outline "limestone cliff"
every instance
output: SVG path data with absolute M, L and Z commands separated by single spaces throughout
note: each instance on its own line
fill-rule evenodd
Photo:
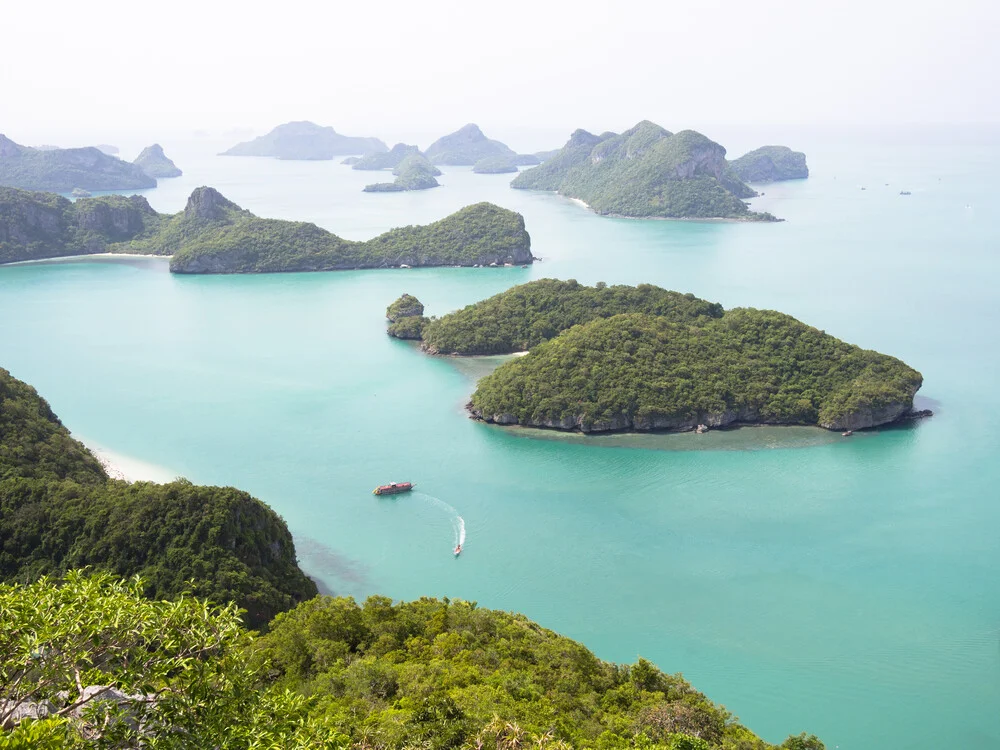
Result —
M 170 178 L 182 176 L 182 171 L 165 154 L 160 144 L 153 144 L 142 151 L 133 163 L 137 165 L 148 175 L 155 178 Z

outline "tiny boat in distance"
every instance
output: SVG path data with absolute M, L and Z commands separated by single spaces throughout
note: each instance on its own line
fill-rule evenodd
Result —
M 460 544 L 456 546 L 454 550 L 454 554 L 456 557 L 459 556 L 462 551 L 462 545 Z
M 409 491 L 415 486 L 412 482 L 393 483 L 377 486 L 373 491 L 373 495 L 381 495 L 396 494 Z

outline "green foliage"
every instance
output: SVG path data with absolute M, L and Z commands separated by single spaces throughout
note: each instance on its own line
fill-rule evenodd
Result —
M 426 149 L 425 155 L 434 165 L 472 165 L 484 158 L 496 156 L 517 156 L 514 152 L 503 143 L 487 138 L 475 124 L 468 124 L 457 131 L 439 139 Z
M 518 172 L 516 158 L 512 156 L 504 155 L 484 158 L 476 162 L 473 166 L 473 172 L 483 174 L 512 173 Z
M 142 574 L 151 596 L 168 598 L 190 590 L 217 602 L 234 601 L 247 610 L 246 620 L 252 627 L 264 626 L 273 615 L 316 594 L 316 587 L 297 566 L 292 538 L 281 518 L 263 503 L 236 489 L 197 486 L 183 480 L 164 485 L 110 481 L 97 461 L 82 444 L 74 440 L 36 391 L 0 369 L 0 580 L 28 582 L 47 574 L 60 574 L 73 568 L 88 566 L 126 576 Z
M 520 615 L 478 608 L 474 603 L 424 598 L 414 602 L 394 604 L 385 597 L 370 597 L 361 607 L 349 598 L 318 597 L 276 617 L 268 634 L 258 640 L 256 659 L 276 672 L 277 685 L 317 699 L 316 715 L 336 726 L 357 747 L 495 748 L 503 750 L 534 744 L 540 748 L 674 748 L 688 750 L 726 747 L 747 735 L 758 740 L 762 748 L 771 748 L 678 676 L 667 675 L 643 659 L 630 668 L 601 661 L 581 645 L 545 629 Z
M 430 322 L 423 334 L 426 349 L 438 353 L 477 354 L 500 354 L 526 350 L 553 337 L 574 325 L 627 312 L 642 312 L 663 316 L 679 322 L 695 320 L 704 316 L 720 317 L 724 311 L 720 305 L 651 285 L 586 287 L 573 280 L 565 281 L 543 279 L 518 286 Z
M 378 170 L 395 168 L 405 159 L 411 155 L 419 155 L 419 150 L 417 146 L 398 143 L 390 151 L 380 151 L 367 153 L 351 165 L 354 170 Z
M 375 183 L 364 188 L 364 192 L 396 192 L 408 190 L 418 190 L 427 189 L 439 186 L 435 176 L 442 173 L 418 152 L 409 155 L 399 163 L 392 172 L 397 176 L 393 183 Z
M 388 335 L 396 338 L 414 340 L 420 340 L 429 321 L 427 317 L 421 316 L 405 317 L 391 323 L 387 328 Z
M 597 213 L 632 217 L 697 218 L 725 218 L 773 220 L 770 215 L 750 213 L 742 199 L 756 195 L 729 170 L 725 160 L 725 149 L 697 132 L 688 130 L 673 134 L 650 121 L 643 121 L 624 133 L 595 136 L 585 131 L 576 131 L 562 151 L 535 168 L 522 173 L 510 184 L 516 188 L 556 190 L 564 195 L 583 200 Z
M 156 180 L 148 175 L 138 166 L 108 155 L 93 147 L 66 149 L 38 150 L 21 146 L 0 134 L 0 185 L 28 190 L 36 190 L 68 193 L 75 188 L 90 190 L 117 190 L 151 188 L 156 186 Z
M 142 580 L 120 581 L 102 573 L 88 576 L 76 571 L 67 573 L 64 582 L 44 578 L 28 586 L 0 584 L 0 678 L 6 701 L 0 701 L 0 726 L 13 724 L 13 709 L 26 704 L 45 706 L 40 719 L 19 721 L 10 732 L 0 731 L 0 748 L 139 747 L 190 748 L 344 747 L 347 742 L 322 715 L 310 716 L 311 701 L 290 691 L 267 688 L 263 668 L 254 668 L 245 657 L 252 639 L 242 628 L 235 606 L 216 607 L 187 596 L 171 602 L 146 599 Z
M 399 176 L 415 167 L 428 174 L 433 177 L 439 176 L 442 174 L 441 170 L 432 164 L 421 153 L 414 153 L 405 157 L 392 171 L 394 175 Z
M 731 171 L 738 179 L 748 182 L 767 182 L 809 177 L 805 153 L 796 152 L 785 146 L 764 146 L 748 153 L 730 163 Z
M 391 322 L 395 322 L 400 319 L 411 316 L 421 316 L 424 311 L 424 306 L 416 297 L 405 293 L 387 307 L 386 314 L 386 318 Z
M 922 381 L 921 375 L 895 358 L 855 347 L 778 312 L 736 308 L 719 317 L 707 317 L 684 323 L 649 314 L 625 314 L 580 325 L 537 347 L 527 356 L 507 363 L 480 381 L 472 399 L 474 412 L 486 418 L 527 425 L 542 425 L 583 430 L 684 428 L 701 423 L 717 425 L 736 421 L 833 426 L 853 414 L 894 404 L 908 408 Z

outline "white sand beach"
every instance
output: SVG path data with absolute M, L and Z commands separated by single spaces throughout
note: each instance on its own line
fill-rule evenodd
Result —
M 150 481 L 160 483 L 164 483 L 172 481 L 177 477 L 177 473 L 163 467 L 103 448 L 85 440 L 81 440 L 100 462 L 110 477 L 131 482 L 140 481 Z

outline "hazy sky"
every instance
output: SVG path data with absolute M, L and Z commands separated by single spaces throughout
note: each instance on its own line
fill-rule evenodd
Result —
M 310 119 L 352 135 L 377 135 L 391 141 L 410 132 L 446 131 L 475 120 L 489 132 L 526 124 L 567 132 L 575 128 L 622 129 L 645 117 L 672 129 L 730 123 L 1000 122 L 1000 4 L 994 0 L 927 2 L 769 0 L 657 2 L 550 2 L 546 0 L 383 2 L 276 0 L 3 0 L 0 57 L 0 131 L 29 144 L 69 130 L 92 132 L 266 129 L 290 119 Z

